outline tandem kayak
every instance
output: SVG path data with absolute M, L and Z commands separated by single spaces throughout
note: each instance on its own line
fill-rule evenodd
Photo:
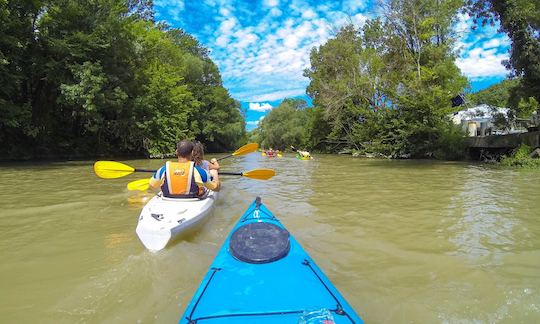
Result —
M 228 236 L 182 317 L 180 323 L 343 323 L 364 323 L 361 319 L 308 255 L 274 215 L 263 205 L 258 197 L 248 208 Z
M 136 232 L 140 240 L 146 248 L 153 251 L 164 249 L 168 242 L 185 232 L 196 227 L 199 223 L 210 215 L 212 211 L 218 195 L 218 192 L 209 191 L 205 199 L 191 198 L 169 198 L 165 197 L 160 193 L 153 197 L 143 208 L 140 215 L 136 229 Z

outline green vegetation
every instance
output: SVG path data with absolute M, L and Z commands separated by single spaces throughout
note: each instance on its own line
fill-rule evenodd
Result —
M 456 0 L 432 1 L 425 0 L 413 1 L 388 0 L 384 4 L 385 19 L 370 19 L 360 31 L 351 25 L 342 28 L 335 37 L 311 52 L 311 67 L 305 71 L 305 76 L 311 80 L 307 92 L 313 99 L 315 108 L 307 110 L 303 118 L 301 112 L 283 111 L 283 117 L 269 115 L 263 120 L 260 133 L 264 142 L 280 147 L 282 138 L 273 137 L 279 127 L 302 147 L 324 151 L 331 150 L 352 149 L 361 153 L 373 153 L 395 158 L 418 157 L 458 158 L 463 135 L 448 122 L 447 116 L 452 110 L 450 98 L 459 93 L 467 86 L 467 81 L 455 64 L 454 41 L 451 26 L 462 3 Z M 286 117 L 289 123 L 277 125 Z
M 386 0 L 380 3 L 384 17 L 368 20 L 361 30 L 351 25 L 343 27 L 336 36 L 311 52 L 311 67 L 304 72 L 310 81 L 307 91 L 316 107 L 305 110 L 287 107 L 264 119 L 259 130 L 253 132 L 253 136 L 269 146 L 284 147 L 287 140 L 312 150 L 332 152 L 347 151 L 392 158 L 419 158 L 460 159 L 465 157 L 463 132 L 448 121 L 448 114 L 460 108 L 451 108 L 451 98 L 465 89 L 469 84 L 455 64 L 455 36 L 452 27 L 456 21 L 457 13 L 464 9 L 478 18 L 500 19 L 503 31 L 508 33 L 512 41 L 511 58 L 507 65 L 513 71 L 513 78 L 470 96 L 469 100 L 476 104 L 482 103 L 502 107 L 512 107 L 516 117 L 529 117 L 532 111 L 539 109 L 540 83 L 539 6 L 529 0 L 508 1 L 490 0 L 465 1 L 455 0 L 427 1 Z
M 515 116 L 521 118 L 530 118 L 531 114 L 540 108 L 539 104 L 534 97 L 525 97 L 513 98 L 517 93 L 521 91 L 522 83 L 521 79 L 517 78 L 515 79 L 506 79 L 499 83 L 482 90 L 469 96 L 469 101 L 474 105 L 487 104 L 496 107 L 510 107 Z
M 46 1 L 0 0 L 0 140 L 2 147 L 0 158 L 24 158 L 57 156 L 126 155 L 155 155 L 172 152 L 177 140 L 185 137 L 194 138 L 205 142 L 210 150 L 232 149 L 245 137 L 244 118 L 238 102 L 232 99 L 223 85 L 218 69 L 208 56 L 208 51 L 200 45 L 196 39 L 180 30 L 153 22 L 152 1 L 98 0 L 94 1 L 54 0 Z
M 473 105 L 487 104 L 496 107 L 508 107 L 512 89 L 520 84 L 520 79 L 506 79 L 499 83 L 493 85 L 487 88 L 477 92 L 469 95 L 468 101 Z
M 466 9 L 483 25 L 496 21 L 500 21 L 501 31 L 506 33 L 511 40 L 510 59 L 505 63 L 507 68 L 511 71 L 512 76 L 520 78 L 519 83 L 512 88 L 509 99 L 510 107 L 516 110 L 516 115 L 525 115 L 530 111 L 535 109 L 540 112 L 540 71 L 540 2 L 536 0 L 468 0 Z
M 262 147 L 284 150 L 291 146 L 304 147 L 308 138 L 306 123 L 309 124 L 309 120 L 312 109 L 306 107 L 306 103 L 304 100 L 290 99 L 285 99 L 280 105 L 269 112 L 261 122 L 259 129 L 259 140 Z
M 530 146 L 523 144 L 509 157 L 504 157 L 501 161 L 501 165 L 508 167 L 516 167 L 529 168 L 540 169 L 540 158 L 532 158 L 531 156 L 532 150 Z

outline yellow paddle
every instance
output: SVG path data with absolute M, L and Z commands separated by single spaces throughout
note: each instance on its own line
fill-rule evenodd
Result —
M 275 176 L 275 171 L 272 169 L 255 169 L 250 171 L 242 172 L 219 172 L 219 175 L 231 175 L 242 176 L 253 179 L 260 180 L 267 180 Z M 130 182 L 127 186 L 128 190 L 137 190 L 144 191 L 148 189 L 150 180 L 149 178 L 145 179 L 142 179 Z
M 97 176 L 106 179 L 110 179 L 123 177 L 128 175 L 134 172 L 155 172 L 155 170 L 137 169 L 123 163 L 114 161 L 97 161 L 94 165 L 94 171 Z
M 258 143 L 249 143 L 245 145 L 236 150 L 235 152 L 231 154 L 217 159 L 218 161 L 234 156 L 244 155 L 249 153 L 254 152 L 258 149 L 259 146 Z
M 138 190 L 142 191 L 146 191 L 149 187 L 149 184 L 150 178 L 144 178 L 146 179 L 142 179 L 130 182 L 127 186 L 128 190 L 133 191 Z
M 134 172 L 149 172 L 153 173 L 156 170 L 137 169 L 125 164 L 119 162 L 113 161 L 97 161 L 94 165 L 94 170 L 97 176 L 106 179 L 110 179 L 123 177 L 128 175 Z M 258 147 L 258 143 L 249 143 L 237 149 L 234 153 L 218 159 L 218 161 L 229 157 L 242 155 L 250 153 L 256 151 Z

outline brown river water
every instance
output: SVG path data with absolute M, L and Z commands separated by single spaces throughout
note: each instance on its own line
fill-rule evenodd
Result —
M 296 160 L 292 155 L 272 159 L 253 154 L 223 161 L 222 170 L 239 171 L 262 167 L 275 169 L 278 175 L 268 182 L 223 176 L 223 188 L 214 213 L 198 232 L 175 242 L 159 253 L 148 252 L 138 240 L 134 230 L 142 204 L 130 202 L 131 195 L 124 186 L 130 181 L 142 178 L 148 174 L 135 174 L 119 179 L 105 180 L 95 177 L 92 168 L 93 161 L 32 164 L 0 164 L 2 187 L 0 191 L 0 323 L 172 323 L 177 322 L 231 228 L 257 194 L 297 239 L 367 323 L 540 323 L 540 171 L 511 170 L 476 164 L 427 161 L 395 161 L 359 159 L 348 156 L 318 155 L 311 161 Z M 138 168 L 158 168 L 163 160 L 129 160 L 124 162 Z

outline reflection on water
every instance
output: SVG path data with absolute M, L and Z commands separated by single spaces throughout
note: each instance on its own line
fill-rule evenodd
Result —
M 396 161 L 355 159 L 348 156 L 317 156 L 311 161 L 296 160 L 293 155 L 272 159 L 253 154 L 222 161 L 222 171 L 245 171 L 257 168 L 275 168 L 278 175 L 268 182 L 223 176 L 223 189 L 213 215 L 199 230 L 158 253 L 147 252 L 134 234 L 139 211 L 152 194 L 126 191 L 126 183 L 141 178 L 135 175 L 120 179 L 102 180 L 93 175 L 91 162 L 8 165 L 0 167 L 0 174 L 5 184 L 17 184 L 10 190 L 0 191 L 0 250 L 3 259 L 0 265 L 0 311 L 2 322 L 90 323 L 115 322 L 128 323 L 176 322 L 195 290 L 229 231 L 251 201 L 258 195 L 294 235 L 367 322 L 380 323 L 410 322 L 481 323 L 535 323 L 540 321 L 540 199 L 540 172 L 497 169 L 474 164 L 425 161 Z M 126 163 L 139 168 L 158 168 L 163 160 L 133 160 Z
M 454 235 L 450 239 L 457 247 L 456 254 L 464 256 L 472 260 L 477 260 L 488 257 L 494 263 L 502 262 L 504 254 L 514 249 L 516 227 L 520 225 L 520 217 L 514 211 L 515 188 L 507 185 L 513 182 L 514 171 L 510 171 L 506 174 L 492 170 L 488 170 L 477 167 L 470 167 L 465 169 L 463 189 L 458 196 L 453 198 L 449 211 L 449 216 L 455 218 L 457 223 L 448 229 Z

